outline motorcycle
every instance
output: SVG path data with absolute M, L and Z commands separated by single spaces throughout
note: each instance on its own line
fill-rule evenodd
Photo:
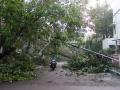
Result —
M 52 62 L 51 60 L 50 67 L 53 71 L 54 71 L 56 67 L 57 64 L 55 60 L 53 60 Z

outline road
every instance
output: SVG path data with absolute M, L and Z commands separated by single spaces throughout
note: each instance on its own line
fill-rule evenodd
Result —
M 50 86 L 44 87 L 46 86 L 33 85 L 35 86 L 23 86 L 17 87 L 19 86 L 15 87 L 16 86 L 12 87 L 5 87 L 1 89 L 0 90 L 120 90 L 120 87 L 109 87 L 111 86 L 107 87 L 99 87 L 93 86 L 95 87 L 85 86 Z
M 58 64 L 57 69 L 54 71 L 50 71 L 49 68 L 44 68 L 42 69 L 38 68 L 38 76 L 40 76 L 40 77 L 34 80 L 24 81 L 15 82 L 10 84 L 11 83 L 4 83 L 0 84 L 0 90 L 120 90 L 120 80 L 119 78 L 112 75 L 108 73 L 107 74 L 103 73 L 97 74 L 89 74 L 77 76 L 77 75 L 73 73 L 68 70 L 61 69 L 63 68 L 61 67 L 64 63 L 65 62 L 61 62 L 59 63 Z

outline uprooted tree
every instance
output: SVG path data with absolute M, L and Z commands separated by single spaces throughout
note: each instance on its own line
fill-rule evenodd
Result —
M 67 41 L 69 41 L 74 40 L 77 34 L 77 28 L 81 28 L 82 21 L 80 9 L 75 9 L 74 5 L 70 8 L 65 8 L 65 7 L 58 4 L 54 3 L 56 1 L 48 0 L 41 1 L 39 0 L 33 0 L 30 2 L 26 2 L 23 0 L 1 0 L 0 3 L 0 54 L 0 80 L 5 81 L 20 80 L 31 79 L 34 74 L 33 72 L 35 68 L 35 64 L 36 60 L 40 60 L 41 63 L 45 63 L 44 60 L 49 60 L 49 59 L 54 52 L 55 54 L 59 53 L 59 48 L 61 45 L 65 45 Z M 75 11 L 78 10 L 79 12 Z

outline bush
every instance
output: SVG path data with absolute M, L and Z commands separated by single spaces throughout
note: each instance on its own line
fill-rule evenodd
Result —
M 50 58 L 45 56 L 45 57 L 40 56 L 42 57 L 39 56 L 37 57 L 36 58 L 35 56 L 34 61 L 36 65 L 41 65 L 45 66 L 49 65 L 50 59 Z
M 100 52 L 106 55 L 110 55 L 115 53 L 115 50 L 110 48 L 109 49 L 105 49 L 101 51 Z
M 89 59 L 87 56 L 83 55 L 78 55 L 80 56 L 76 57 L 73 59 L 69 61 L 68 62 L 67 68 L 68 68 L 73 71 L 77 71 L 81 70 L 83 72 L 91 73 L 95 73 L 108 72 L 111 67 L 111 63 L 108 61 L 104 59 L 99 60 L 101 59 L 97 59 L 97 57 L 93 55 L 91 55 L 91 58 L 89 55 Z
M 11 56 L 7 56 L 7 57 L 3 59 L 3 61 L 0 65 L 0 81 L 14 81 L 23 80 L 32 79 L 33 75 L 34 77 L 34 72 L 35 66 L 31 58 L 29 58 L 31 57 L 25 54 L 21 54 L 13 53 L 12 54 Z

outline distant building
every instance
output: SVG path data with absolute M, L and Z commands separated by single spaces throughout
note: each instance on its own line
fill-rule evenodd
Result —
M 112 2 L 113 14 L 113 37 L 111 38 L 107 38 L 103 40 L 103 49 L 112 48 L 113 48 L 113 47 L 119 51 L 120 47 L 120 4 L 119 6 L 120 0 L 115 0 Z

